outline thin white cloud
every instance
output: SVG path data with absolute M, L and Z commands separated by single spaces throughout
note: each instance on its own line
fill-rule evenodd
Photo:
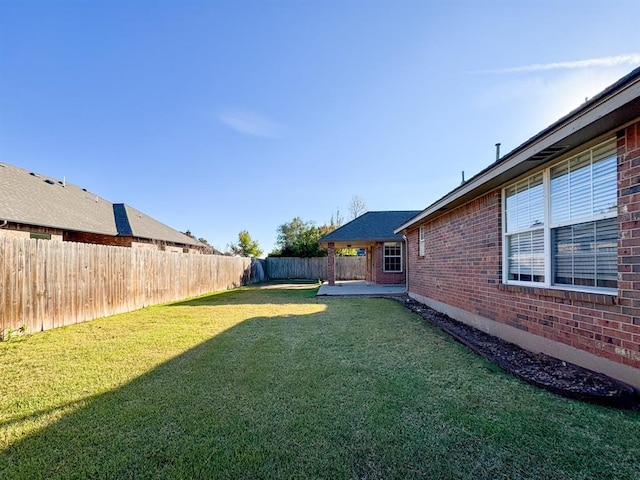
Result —
M 629 54 L 583 60 L 577 61 L 557 62 L 542 64 L 535 64 L 509 68 L 481 71 L 475 73 L 494 74 L 503 74 L 520 73 L 537 72 L 553 70 L 565 70 L 591 68 L 605 68 L 623 66 L 632 66 L 636 67 L 640 65 L 640 53 Z
M 219 114 L 218 119 L 224 124 L 236 131 L 240 133 L 252 136 L 267 138 L 276 138 L 281 135 L 282 129 L 278 124 L 254 112 L 243 110 L 230 110 Z

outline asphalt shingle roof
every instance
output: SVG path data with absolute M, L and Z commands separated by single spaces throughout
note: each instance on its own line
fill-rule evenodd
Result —
M 177 231 L 128 205 L 124 204 L 114 204 L 114 208 L 119 207 L 124 208 L 128 222 L 130 227 L 131 235 L 135 237 L 155 239 L 184 244 L 201 245 L 198 241 L 189 237 L 181 232 Z
M 394 234 L 394 230 L 399 226 L 420 212 L 421 211 L 378 211 L 368 212 L 360 216 L 320 239 L 321 243 L 336 242 L 344 242 L 348 241 L 353 243 L 365 241 L 398 241 L 402 239 L 402 234 Z
M 0 220 L 59 229 L 108 235 L 130 236 L 200 246 L 199 242 L 124 204 L 114 204 L 79 186 L 4 163 L 0 163 Z

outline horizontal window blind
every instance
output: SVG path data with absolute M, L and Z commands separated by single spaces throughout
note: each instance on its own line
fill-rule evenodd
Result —
M 508 241 L 508 268 L 510 280 L 540 282 L 544 281 L 544 230 L 534 230 L 534 231 L 511 235 Z
M 591 216 L 614 211 L 617 204 L 617 161 L 614 145 L 610 143 L 597 150 L 590 151 L 551 169 L 551 223 L 556 224 Z
M 608 218 L 610 219 L 567 226 L 554 229 L 552 234 L 554 283 L 558 284 L 612 288 L 617 287 L 617 218 Z
M 541 173 L 540 174 L 530 177 L 514 185 L 506 190 L 506 231 L 510 233 L 534 227 L 543 225 L 544 219 L 544 200 L 543 177 Z

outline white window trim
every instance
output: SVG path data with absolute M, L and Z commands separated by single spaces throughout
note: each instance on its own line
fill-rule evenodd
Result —
M 426 227 L 424 226 L 420 226 L 419 229 L 419 250 L 418 254 L 421 258 L 425 256 L 426 248 Z
M 574 221 L 561 222 L 550 225 L 551 213 L 550 189 L 551 183 L 551 169 L 564 162 L 573 159 L 586 151 L 595 149 L 602 145 L 610 142 L 614 139 L 609 139 L 587 149 L 565 158 L 546 167 L 543 172 L 544 218 L 544 270 L 545 282 L 511 280 L 507 277 L 509 273 L 507 232 L 506 211 L 506 190 L 517 182 L 536 174 L 537 172 L 530 173 L 521 178 L 511 182 L 503 187 L 501 191 L 501 204 L 502 262 L 502 284 L 557 290 L 614 295 L 618 295 L 618 288 L 613 288 L 567 285 L 557 285 L 552 283 L 551 235 L 552 230 L 559 227 L 613 218 L 618 216 L 617 210 L 582 218 L 578 222 Z M 536 230 L 537 227 L 516 232 L 521 233 L 527 231 Z
M 382 252 L 383 253 L 382 260 L 382 267 L 384 273 L 403 273 L 403 242 L 384 242 Z M 385 246 L 393 244 L 394 246 L 399 245 L 400 249 L 400 256 L 399 254 L 400 262 L 400 270 L 387 270 L 385 267 L 386 262 L 385 261 L 386 257 L 393 258 L 398 258 L 398 255 L 389 256 L 385 254 Z

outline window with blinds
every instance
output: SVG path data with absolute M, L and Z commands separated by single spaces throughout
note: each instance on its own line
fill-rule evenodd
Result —
M 504 258 L 505 282 L 565 286 L 592 289 L 616 289 L 617 283 L 617 161 L 615 140 L 610 140 L 541 172 L 535 174 L 504 189 Z
M 517 281 L 534 282 L 544 282 L 544 204 L 543 175 L 541 173 L 530 177 L 506 189 L 505 197 L 506 241 L 508 253 L 508 279 Z

